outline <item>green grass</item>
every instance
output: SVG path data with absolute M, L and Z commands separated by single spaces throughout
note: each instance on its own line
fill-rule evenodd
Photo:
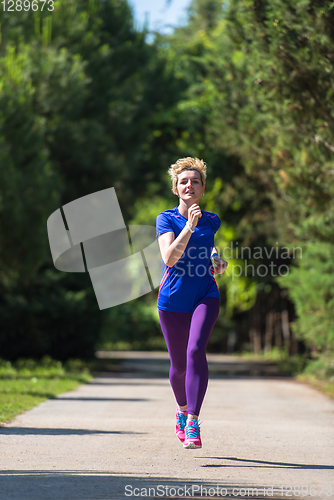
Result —
M 55 361 L 46 356 L 40 363 L 33 360 L 20 360 L 13 364 L 7 361 L 0 360 L 0 423 L 6 423 L 22 412 L 30 409 L 44 401 L 65 392 L 73 389 L 81 383 L 87 382 L 92 378 L 85 364 L 78 360 L 70 361 L 64 365 L 58 361 Z
M 319 379 L 313 376 L 301 374 L 297 376 L 297 380 L 301 382 L 306 383 L 310 385 L 329 397 L 333 399 L 334 399 L 334 381 L 332 381 L 332 382 Z
M 319 390 L 326 395 L 334 399 L 334 357 L 333 353 L 329 353 L 321 355 L 315 359 L 309 360 L 304 369 L 299 375 L 298 373 L 297 379 L 314 387 Z

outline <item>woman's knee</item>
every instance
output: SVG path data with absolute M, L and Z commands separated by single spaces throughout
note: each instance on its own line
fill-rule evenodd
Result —
M 188 360 L 190 360 L 194 362 L 203 361 L 203 359 L 206 363 L 206 352 L 205 347 L 196 346 L 191 348 L 190 348 L 187 353 Z
M 176 378 L 181 379 L 185 377 L 186 371 L 186 366 L 180 366 L 176 367 L 173 365 L 172 364 L 170 371 L 171 375 Z

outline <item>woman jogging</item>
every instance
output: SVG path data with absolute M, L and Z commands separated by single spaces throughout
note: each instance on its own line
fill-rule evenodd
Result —
M 171 362 L 169 378 L 177 402 L 176 419 L 176 433 L 185 448 L 202 448 L 198 417 L 208 384 L 208 367 L 206 357 L 206 348 L 208 340 L 219 313 L 220 295 L 214 276 L 214 271 L 221 275 L 227 267 L 227 262 L 221 259 L 214 245 L 214 235 L 220 226 L 220 219 L 216 214 L 200 210 L 199 199 L 204 195 L 206 174 L 206 166 L 203 160 L 188 157 L 180 159 L 169 168 L 168 172 L 172 180 L 172 192 L 179 197 L 179 206 L 162 212 L 157 216 L 156 226 L 158 240 L 163 261 L 162 278 L 159 290 L 158 305 L 161 328 L 166 342 Z

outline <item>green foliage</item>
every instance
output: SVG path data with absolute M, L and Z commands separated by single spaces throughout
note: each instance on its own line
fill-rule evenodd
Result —
M 220 214 L 233 228 L 239 243 L 251 247 L 273 245 L 278 240 L 279 246 L 292 245 L 310 249 L 309 241 L 320 249 L 323 242 L 327 249 L 311 263 L 312 275 L 306 271 L 307 249 L 301 267 L 294 269 L 288 278 L 280 278 L 279 283 L 282 288 L 286 288 L 298 314 L 294 330 L 310 346 L 323 350 L 332 345 L 332 327 L 330 272 L 327 279 L 324 274 L 330 270 L 334 231 L 333 215 L 334 185 L 333 181 L 334 123 L 333 95 L 334 61 L 333 9 L 331 2 L 313 2 L 309 0 L 293 5 L 281 0 L 218 2 L 199 0 L 192 3 L 189 24 L 184 28 L 177 29 L 171 43 L 178 66 L 193 77 L 184 97 L 201 122 L 205 147 L 217 151 L 225 150 L 234 164 L 226 166 L 213 163 L 214 172 L 222 178 L 224 183 L 220 196 L 221 206 Z M 239 281 L 227 287 L 228 311 L 237 306 L 240 298 L 242 308 L 248 301 L 238 291 L 243 284 Z M 216 15 L 209 21 L 207 15 L 208 11 Z M 268 281 L 254 277 L 250 282 Z M 255 268 L 264 262 L 257 260 Z
M 333 215 L 334 89 L 334 10 L 331 2 L 304 0 L 293 5 L 283 0 L 234 0 L 194 0 L 190 6 L 188 23 L 168 36 L 157 35 L 154 43 L 145 43 L 146 33 L 135 30 L 130 7 L 125 0 L 59 0 L 53 13 L 20 12 L 20 17 L 1 11 L 0 76 L 0 318 L 1 322 L 0 349 L 9 360 L 23 356 L 40 357 L 48 353 L 61 360 L 75 356 L 89 356 L 97 345 L 119 345 L 154 346 L 161 336 L 155 310 L 156 293 L 102 313 L 98 309 L 88 276 L 68 275 L 53 270 L 46 234 L 47 217 L 60 206 L 89 193 L 115 186 L 126 224 L 154 224 L 157 213 L 176 204 L 166 172 L 169 165 L 181 156 L 200 156 L 208 163 L 208 180 L 201 208 L 218 213 L 223 223 L 215 241 L 221 250 L 231 245 L 248 246 L 253 254 L 256 247 L 302 247 L 303 259 L 292 263 L 290 275 L 277 281 L 293 303 L 298 316 L 293 329 L 309 349 L 323 351 L 333 346 L 332 296 L 334 229 Z M 255 268 L 254 276 L 245 276 L 245 260 L 233 251 L 228 272 L 217 280 L 226 303 L 216 337 L 222 339 L 238 324 L 240 332 L 246 332 L 244 317 L 253 314 L 259 292 L 278 288 L 273 275 L 262 277 L 255 271 L 263 264 L 280 263 L 278 258 L 255 258 L 249 261 Z M 243 272 L 232 277 L 233 266 Z
M 62 107 L 67 107 L 81 92 L 82 68 L 65 50 L 58 54 L 50 49 L 47 53 L 41 48 L 24 45 L 16 52 L 13 46 L 7 45 L 5 54 L 0 60 L 0 79 L 2 89 L 0 95 L 0 201 L 0 220 L 1 230 L 0 253 L 0 281 L 6 289 L 15 290 L 18 285 L 26 287 L 44 261 L 49 249 L 45 230 L 47 217 L 60 205 L 61 189 L 60 175 L 52 161 L 48 141 L 51 132 L 47 116 L 52 111 L 54 121 L 58 120 Z M 68 75 L 66 85 L 63 84 L 64 74 Z M 58 88 L 59 98 L 52 93 Z
M 82 360 L 70 358 L 64 365 L 61 361 L 53 359 L 47 355 L 42 357 L 40 361 L 29 358 L 19 358 L 16 362 L 12 363 L 7 360 L 0 359 L 0 379 L 30 379 L 33 377 L 46 379 L 51 378 L 55 378 L 59 379 L 63 378 L 67 378 L 84 382 L 90 380 L 90 375 L 86 365 Z
M 174 199 L 168 200 L 159 196 L 141 198 L 137 200 L 134 206 L 134 215 L 131 221 L 131 225 L 150 225 L 155 227 L 156 222 L 156 218 L 159 213 L 165 210 L 167 206 L 172 206 L 178 202 L 178 200 L 174 194 Z
M 162 148 L 159 132 L 164 126 L 171 143 L 178 138 L 173 114 L 182 81 L 174 78 L 173 73 L 154 47 L 145 43 L 145 33 L 134 30 L 130 6 L 123 0 L 94 1 L 88 0 L 59 0 L 53 13 L 22 12 L 17 17 L 1 10 L 0 79 L 0 311 L 1 324 L 0 345 L 2 355 L 10 359 L 25 355 L 39 357 L 49 353 L 60 360 L 70 356 L 91 356 L 98 341 L 104 314 L 99 311 L 88 276 L 72 275 L 49 271 L 52 265 L 46 230 L 47 217 L 61 205 L 92 192 L 114 186 L 127 224 L 133 209 L 133 202 L 142 195 L 148 183 L 152 183 L 154 195 L 160 188 L 160 162 L 171 156 L 172 146 Z
M 313 376 L 319 379 L 324 380 L 329 380 L 334 382 L 334 367 L 333 356 L 327 354 L 327 355 L 315 360 L 310 360 L 307 365 L 302 374 L 309 376 Z
M 94 294 L 87 275 L 80 275 L 81 280 L 76 275 L 61 273 L 57 271 L 45 269 L 30 284 L 28 288 L 22 288 L 15 296 L 4 289 L 0 304 L 0 314 L 2 326 L 0 340 L 0 352 L 5 359 L 14 360 L 21 357 L 40 358 L 48 354 L 61 360 L 77 357 L 88 358 L 92 357 L 98 339 L 104 315 L 98 308 Z
M 152 292 L 141 300 L 137 299 L 108 310 L 101 334 L 101 340 L 98 347 L 105 349 L 124 349 L 147 350 L 159 350 L 165 348 L 164 342 L 159 323 L 158 311 L 156 305 L 156 293 Z
M 315 359 L 308 360 L 304 369 L 298 376 L 298 380 L 305 382 L 311 385 L 333 399 L 334 399 L 334 370 L 333 351 L 327 351 L 326 353 L 319 356 Z
M 302 258 L 298 259 L 298 266 L 292 268 L 290 274 L 286 277 L 278 280 L 281 285 L 287 287 L 296 308 L 298 319 L 293 326 L 294 330 L 298 337 L 305 340 L 310 347 L 325 352 L 327 349 L 334 350 L 334 265 L 332 257 L 333 248 L 331 244 L 318 242 L 316 243 L 308 243 L 305 247 Z

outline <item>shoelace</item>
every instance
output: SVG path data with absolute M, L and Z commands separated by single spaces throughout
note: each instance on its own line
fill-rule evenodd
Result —
M 185 428 L 185 433 L 187 438 L 198 438 L 199 436 L 200 425 L 202 422 L 197 421 L 193 421 L 193 424 L 190 426 L 191 425 L 187 425 Z
M 186 425 L 187 417 L 183 412 L 177 412 L 177 422 L 179 426 L 180 424 L 181 429 L 184 429 Z

